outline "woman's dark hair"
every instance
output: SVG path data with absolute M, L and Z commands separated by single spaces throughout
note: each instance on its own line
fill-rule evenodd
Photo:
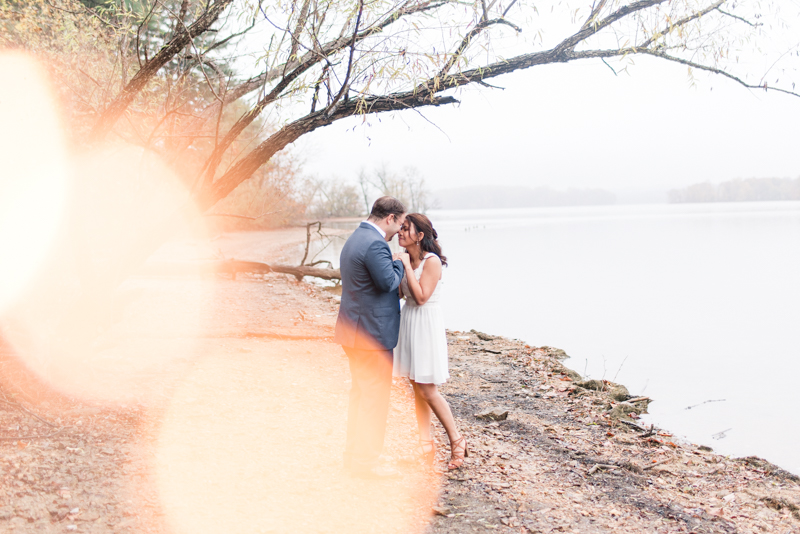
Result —
M 419 213 L 410 213 L 406 215 L 406 221 L 410 222 L 414 227 L 417 233 L 423 233 L 424 236 L 420 243 L 420 259 L 423 259 L 425 254 L 429 252 L 436 254 L 440 259 L 443 265 L 447 265 L 446 257 L 442 254 L 442 250 L 437 240 L 438 235 L 431 222 L 427 216 Z

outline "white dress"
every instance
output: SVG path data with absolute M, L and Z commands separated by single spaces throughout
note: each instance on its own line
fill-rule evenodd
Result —
M 446 334 L 440 301 L 442 281 L 440 279 L 433 293 L 425 304 L 418 306 L 409 289 L 406 272 L 400 284 L 406 300 L 401 312 L 398 346 L 394 350 L 393 376 L 403 376 L 420 383 L 442 384 L 449 378 Z M 435 254 L 429 252 L 413 272 L 418 281 L 426 260 Z

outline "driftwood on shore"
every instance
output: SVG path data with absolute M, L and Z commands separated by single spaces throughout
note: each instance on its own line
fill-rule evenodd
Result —
M 313 261 L 307 265 L 312 239 L 312 228 L 316 227 L 316 233 L 323 239 L 330 239 L 330 236 L 322 232 L 323 223 L 319 221 L 306 223 L 306 238 L 304 254 L 299 265 L 268 264 L 261 262 L 231 259 L 227 260 L 214 260 L 183 262 L 161 262 L 148 264 L 139 272 L 142 274 L 157 275 L 172 274 L 170 275 L 216 273 L 229 273 L 234 280 L 238 273 L 264 274 L 272 272 L 294 275 L 299 282 L 306 276 L 310 276 L 326 280 L 341 280 L 340 270 L 332 268 L 332 263 L 326 260 Z M 320 268 L 315 266 L 321 264 L 328 264 L 330 268 Z M 326 248 L 327 244 L 321 248 Z
M 295 275 L 299 280 L 306 276 L 311 276 L 327 280 L 341 280 L 341 274 L 339 269 L 331 269 L 303 266 L 273 265 L 272 268 L 273 272 L 283 273 Z
M 290 274 L 294 276 L 299 280 L 306 276 L 310 276 L 328 280 L 341 280 L 341 274 L 339 269 L 313 267 L 301 265 L 297 266 L 274 264 L 268 264 L 259 262 L 236 260 L 191 262 L 162 262 L 149 264 L 143 269 L 142 274 L 168 274 L 177 275 L 181 274 L 220 273 L 229 273 L 234 279 L 238 273 L 265 274 L 271 272 Z

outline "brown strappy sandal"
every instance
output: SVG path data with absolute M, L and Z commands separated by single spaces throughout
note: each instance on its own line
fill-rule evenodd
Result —
M 417 456 L 420 462 L 426 465 L 432 465 L 434 461 L 435 457 L 436 449 L 435 443 L 433 439 L 429 440 L 424 440 L 420 439 L 419 441 L 418 452 Z M 429 446 L 431 450 L 427 450 Z
M 446 469 L 450 470 L 454 470 L 463 466 L 464 460 L 468 455 L 468 448 L 466 438 L 462 435 L 461 437 L 451 443 L 451 458 Z

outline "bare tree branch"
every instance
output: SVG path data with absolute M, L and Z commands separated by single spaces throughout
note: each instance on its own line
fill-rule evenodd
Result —
M 433 89 L 438 88 L 439 81 L 447 74 L 455 63 L 462 55 L 473 39 L 484 30 L 489 27 L 496 24 L 508 24 L 518 32 L 522 31 L 519 27 L 501 18 L 497 19 L 482 21 L 477 25 L 464 37 L 456 50 L 451 54 L 449 59 L 439 73 L 433 79 Z M 428 87 L 427 82 L 418 86 L 416 90 L 421 91 Z
M 355 48 L 364 7 L 364 0 L 359 0 L 359 8 L 355 23 L 352 41 L 350 45 L 350 52 L 348 60 L 348 64 L 346 74 L 340 90 L 328 107 L 327 114 L 331 115 L 334 113 L 339 101 L 342 97 L 349 89 L 349 83 L 352 71 Z
M 590 10 L 590 14 L 587 18 L 582 27 L 582 29 L 588 28 L 594 23 L 598 16 L 600 12 L 605 6 L 607 4 L 607 0 L 601 0 L 593 5 L 592 9 Z
M 657 5 L 667 2 L 669 0 L 641 0 L 623 6 L 609 15 L 605 18 L 583 27 L 576 33 L 561 42 L 556 48 L 561 51 L 573 50 L 577 45 L 591 36 L 596 34 L 603 29 L 620 20 L 632 14 Z
M 728 17 L 738 20 L 752 27 L 758 27 L 763 25 L 760 23 L 754 23 L 744 18 L 725 11 L 717 7 L 717 11 Z
M 512 7 L 516 4 L 517 0 L 512 0 L 505 10 L 504 11 L 501 18 L 505 18 Z
M 746 88 L 751 89 L 760 89 L 778 92 L 793 96 L 800 97 L 800 93 L 775 87 L 771 87 L 765 82 L 761 85 L 750 84 L 738 77 L 722 69 L 717 68 L 701 64 L 670 55 L 661 50 L 639 50 L 638 53 L 654 56 L 669 61 L 685 65 L 693 68 L 722 76 L 734 81 Z
M 280 65 L 246 81 L 236 87 L 230 89 L 226 103 L 234 101 L 258 89 L 268 83 L 282 76 L 282 73 L 295 68 L 308 60 L 308 56 L 328 57 L 350 45 L 350 39 L 340 37 L 320 46 L 318 50 L 310 50 L 300 58 L 288 61 L 285 65 Z M 356 40 L 361 41 L 381 32 L 392 24 L 406 16 L 426 12 L 444 5 L 448 2 L 428 0 L 420 3 L 409 3 L 401 9 L 389 13 L 378 23 L 365 29 L 357 36 Z
M 221 107 L 235 101 L 277 79 L 283 77 L 282 81 L 267 95 L 259 101 L 253 109 L 239 119 L 218 145 L 225 148 L 213 154 L 201 172 L 209 179 L 211 168 L 215 171 L 222 159 L 222 155 L 235 138 L 234 132 L 240 133 L 259 116 L 265 107 L 274 102 L 292 81 L 315 65 L 347 47 L 351 43 L 351 39 L 340 37 L 309 51 L 297 60 L 290 60 L 242 83 L 235 87 L 229 88 L 222 102 L 218 101 L 207 107 L 199 118 L 188 125 L 188 130 L 197 131 L 209 120 L 220 112 Z M 387 14 L 380 22 L 361 31 L 355 39 L 359 42 L 381 32 L 393 23 L 409 15 L 421 13 L 443 6 L 447 2 L 429 0 L 419 3 L 409 2 L 397 11 Z M 191 136 L 187 136 L 183 144 L 186 148 L 191 142 Z M 292 70 L 287 76 L 283 74 L 288 70 Z
M 207 62 L 199 52 L 195 44 L 193 39 L 189 39 L 189 44 L 194 52 L 196 60 L 200 66 L 200 70 L 207 84 L 209 89 L 216 100 L 222 101 L 221 97 L 217 94 L 203 68 L 202 68 L 204 64 L 212 65 L 211 63 Z M 188 0 L 183 0 L 181 7 L 182 13 L 177 15 L 162 2 L 162 5 L 164 9 L 176 18 L 176 24 L 181 26 L 184 32 L 190 32 L 183 21 L 183 17 L 185 17 L 184 9 L 188 9 Z M 157 2 L 160 0 L 154 0 Z
M 304 0 L 302 8 L 295 27 L 294 33 L 291 34 L 291 47 L 289 55 L 289 62 L 296 56 L 300 43 L 300 36 L 307 20 L 308 13 L 310 4 L 310 0 Z
M 712 11 L 716 10 L 728 0 L 718 0 L 717 2 L 707 7 L 673 23 L 668 27 L 658 32 L 642 43 L 637 47 L 647 48 L 660 37 L 668 34 L 676 28 L 684 26 L 687 24 L 704 16 Z
M 241 31 L 230 35 L 227 37 L 209 46 L 203 53 L 204 56 L 213 50 L 224 46 L 234 39 L 238 38 L 252 30 L 255 26 L 257 19 L 257 14 L 260 8 L 262 0 L 259 0 L 259 2 L 252 20 L 250 25 Z
M 455 98 L 448 96 L 424 96 L 410 91 L 393 95 L 344 101 L 330 116 L 325 109 L 309 114 L 286 125 L 268 138 L 230 168 L 226 173 L 197 195 L 195 201 L 201 210 L 206 210 L 226 196 L 242 182 L 248 178 L 262 165 L 278 152 L 305 134 L 332 123 L 343 118 L 362 113 L 377 113 L 387 111 L 410 109 L 422 106 L 439 106 L 458 102 Z
M 233 0 L 216 0 L 191 26 L 179 32 L 151 59 L 137 72 L 116 98 L 112 101 L 101 115 L 92 130 L 90 135 L 94 141 L 103 139 L 139 93 L 158 71 L 197 36 L 206 32 L 224 10 L 231 4 Z

